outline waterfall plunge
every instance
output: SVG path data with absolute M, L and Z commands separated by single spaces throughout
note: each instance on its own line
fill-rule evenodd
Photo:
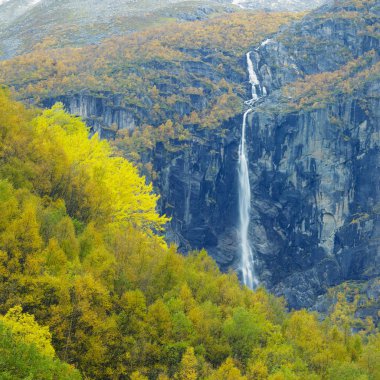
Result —
M 257 285 L 257 281 L 254 275 L 254 260 L 248 236 L 248 231 L 250 220 L 250 211 L 251 195 L 248 164 L 246 144 L 246 132 L 247 116 L 253 109 L 248 109 L 243 116 L 242 135 L 239 150 L 239 206 L 240 224 L 239 229 L 241 249 L 241 268 L 243 279 L 243 283 L 251 289 Z
M 260 99 L 260 94 L 266 95 L 266 90 L 261 88 L 250 54 L 252 53 L 247 53 L 246 57 L 249 76 L 249 81 L 252 86 L 252 99 L 245 103 L 251 107 L 244 114 L 243 118 L 241 140 L 239 148 L 239 166 L 238 170 L 239 174 L 239 210 L 240 222 L 239 229 L 241 256 L 241 270 L 243 283 L 248 287 L 252 289 L 258 285 L 258 281 L 255 275 L 255 264 L 254 257 L 249 240 L 249 232 L 251 201 L 251 193 L 249 175 L 249 168 L 248 155 L 246 145 L 246 136 L 247 116 L 253 111 L 253 107 L 256 101 Z

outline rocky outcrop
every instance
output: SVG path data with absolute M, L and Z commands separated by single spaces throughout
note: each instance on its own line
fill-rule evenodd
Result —
M 380 275 L 380 216 L 379 212 L 380 200 L 379 182 L 380 166 L 380 138 L 379 99 L 373 98 L 370 106 L 371 116 L 367 116 L 356 99 L 341 100 L 325 109 L 285 115 L 276 118 L 260 113 L 253 115 L 251 133 L 251 179 L 253 194 L 251 239 L 253 248 L 260 263 L 257 271 L 265 284 L 279 294 L 284 294 L 291 306 L 298 307 L 311 306 L 318 295 L 329 287 L 348 279 L 367 279 Z M 349 128 L 342 130 L 331 122 L 330 114 L 338 115 Z M 380 86 L 375 83 L 369 91 L 374 91 L 380 96 Z
M 80 116 L 85 120 L 87 125 L 91 128 L 92 133 L 98 133 L 101 138 L 106 138 L 111 139 L 115 137 L 117 130 L 124 129 L 133 130 L 143 110 L 137 108 L 127 107 L 123 102 L 123 96 L 111 94 L 95 95 L 84 92 L 73 95 L 67 95 L 49 99 L 43 101 L 43 107 L 50 107 L 57 102 L 62 102 L 66 110 L 72 114 Z
M 196 137 L 190 143 L 174 152 L 168 152 L 161 144 L 157 146 L 153 156 L 154 168 L 159 174 L 159 179 L 155 181 L 156 187 L 161 195 L 160 204 L 162 211 L 172 218 L 167 235 L 168 239 L 177 243 L 182 251 L 186 252 L 192 249 L 199 249 L 206 248 L 215 259 L 223 270 L 227 270 L 238 265 L 236 224 L 237 220 L 237 157 L 238 142 L 237 133 L 240 122 L 240 116 L 221 126 L 226 129 L 226 136 L 222 137 L 211 131 L 199 130 Z

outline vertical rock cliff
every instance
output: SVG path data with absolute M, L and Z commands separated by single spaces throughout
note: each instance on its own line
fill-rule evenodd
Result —
M 315 12 L 262 46 L 259 50 L 256 61 L 261 82 L 271 93 L 250 116 L 251 127 L 248 133 L 250 144 L 250 171 L 252 188 L 251 243 L 259 262 L 258 269 L 260 280 L 277 294 L 284 294 L 291 307 L 311 307 L 327 288 L 347 280 L 366 280 L 380 276 L 380 121 L 379 38 L 373 31 L 379 24 L 379 1 L 355 3 L 338 1 Z M 368 75 L 357 75 L 365 69 Z
M 163 211 L 172 218 L 168 233 L 169 240 L 175 241 L 183 252 L 193 249 L 206 248 L 215 259 L 223 270 L 231 268 L 237 269 L 239 264 L 238 250 L 238 229 L 237 225 L 238 217 L 238 175 L 237 171 L 239 139 L 238 135 L 241 123 L 241 117 L 236 117 L 220 127 L 226 128 L 228 135 L 221 137 L 210 131 L 198 131 L 197 138 L 193 138 L 190 145 L 176 152 L 169 152 L 161 145 L 157 146 L 153 159 L 155 169 L 160 175 L 155 184 L 161 195 L 160 204 Z

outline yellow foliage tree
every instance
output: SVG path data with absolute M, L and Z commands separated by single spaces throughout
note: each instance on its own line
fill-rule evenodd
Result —
M 44 354 L 52 357 L 56 354 L 51 342 L 52 337 L 48 327 L 39 326 L 35 320 L 34 316 L 27 313 L 22 313 L 22 306 L 15 306 L 8 311 L 6 315 L 0 318 L 5 325 L 10 328 L 15 339 L 27 343 L 36 345 L 39 351 Z
M 124 223 L 133 225 L 148 232 L 152 230 L 161 230 L 168 220 L 165 216 L 158 216 L 156 209 L 158 196 L 153 194 L 152 185 L 147 185 L 144 178 L 139 176 L 136 168 L 129 162 L 121 158 L 113 157 L 109 144 L 105 141 L 100 141 L 97 135 L 89 139 L 87 127 L 78 118 L 71 116 L 64 112 L 63 105 L 58 103 L 52 109 L 44 111 L 35 121 L 36 133 L 36 144 L 49 144 L 57 150 L 62 150 L 58 160 L 64 157 L 65 167 L 60 170 L 57 163 L 54 167 L 49 195 L 55 198 L 59 196 L 64 198 L 69 214 L 87 222 L 91 218 L 101 224 L 108 223 Z M 47 154 L 41 153 L 43 159 L 51 164 L 52 156 L 50 155 L 51 149 L 47 149 Z M 44 193 L 45 188 L 40 188 L 40 192 Z M 39 188 L 39 183 L 34 185 Z
M 242 375 L 239 369 L 235 366 L 234 361 L 230 358 L 229 358 L 211 375 L 210 380 L 247 380 L 247 377 Z
M 179 370 L 178 380 L 197 380 L 198 377 L 197 372 L 197 359 L 194 353 L 194 351 L 193 347 L 188 347 L 182 358 L 180 366 L 180 372 Z

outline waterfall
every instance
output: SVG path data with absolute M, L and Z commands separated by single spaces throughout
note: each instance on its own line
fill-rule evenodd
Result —
M 247 64 L 249 76 L 249 81 L 252 87 L 252 97 L 250 101 L 248 102 L 256 101 L 258 98 L 257 90 L 257 86 L 261 86 L 257 76 L 256 72 L 255 72 L 253 63 L 250 56 L 250 52 L 249 51 L 246 55 L 247 60 Z
M 240 224 L 239 228 L 241 249 L 241 267 L 243 283 L 251 289 L 257 285 L 257 281 L 254 275 L 254 260 L 248 236 L 248 231 L 250 220 L 250 211 L 251 195 L 246 144 L 246 132 L 247 116 L 252 110 L 251 108 L 244 113 L 243 120 L 241 142 L 239 148 L 239 206 Z
M 238 191 L 239 199 L 239 233 L 240 239 L 241 261 L 240 263 L 243 283 L 248 287 L 252 289 L 258 285 L 258 281 L 255 275 L 255 260 L 249 240 L 249 232 L 251 201 L 251 193 L 249 175 L 249 169 L 248 154 L 246 144 L 246 135 L 247 117 L 253 110 L 253 106 L 260 98 L 260 96 L 265 96 L 266 92 L 265 88 L 262 89 L 251 58 L 251 52 L 246 54 L 249 77 L 249 81 L 252 87 L 252 98 L 245 103 L 250 107 L 245 113 L 243 117 L 241 139 L 239 150 L 238 172 L 239 176 L 239 187 Z

